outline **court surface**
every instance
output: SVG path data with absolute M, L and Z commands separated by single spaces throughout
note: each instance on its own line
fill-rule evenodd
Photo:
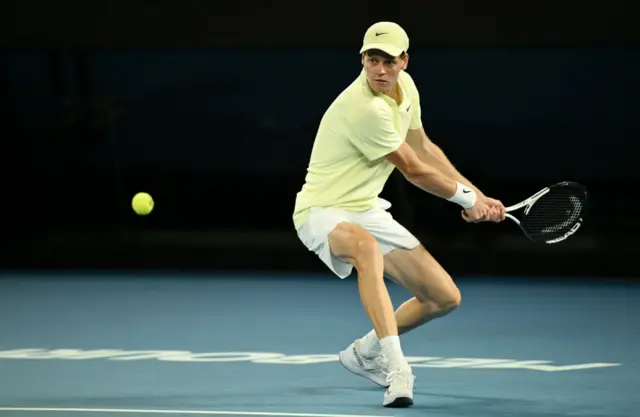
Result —
M 462 306 L 457 311 L 402 337 L 403 348 L 416 374 L 415 405 L 407 409 L 386 409 L 381 406 L 383 389 L 342 369 L 337 360 L 337 353 L 371 328 L 360 304 L 355 277 L 342 281 L 330 276 L 227 276 L 175 274 L 122 274 L 25 275 L 8 273 L 0 277 L 0 415 L 13 417 L 190 416 L 399 416 L 530 417 L 591 416 L 614 417 L 640 416 L 640 335 L 638 326 L 640 286 L 632 284 L 513 279 L 469 278 L 456 280 L 463 294 Z M 396 307 L 409 296 L 403 288 L 388 283 Z

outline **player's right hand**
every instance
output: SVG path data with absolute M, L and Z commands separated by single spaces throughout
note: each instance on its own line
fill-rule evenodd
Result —
M 485 196 L 484 201 L 490 208 L 486 221 L 491 221 L 497 223 L 505 220 L 506 209 L 501 201 L 491 198 Z
M 482 199 L 478 199 L 473 207 L 463 210 L 461 214 L 464 220 L 468 222 L 474 223 L 484 221 L 490 212 L 490 208 Z

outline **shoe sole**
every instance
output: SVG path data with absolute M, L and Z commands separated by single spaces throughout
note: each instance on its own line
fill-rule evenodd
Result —
M 375 383 L 377 385 L 386 388 L 390 387 L 389 386 L 388 384 L 383 384 L 371 378 L 366 374 L 355 369 L 350 368 L 343 359 L 343 354 L 344 356 L 347 352 L 345 351 L 341 351 L 339 355 L 339 359 L 342 366 L 347 370 L 352 373 L 368 380 Z
M 404 408 L 409 407 L 413 405 L 413 399 L 412 399 L 408 397 L 398 397 L 388 404 L 385 404 L 384 407 L 389 408 Z

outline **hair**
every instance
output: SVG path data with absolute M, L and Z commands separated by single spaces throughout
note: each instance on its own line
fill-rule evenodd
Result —
M 397 58 L 403 59 L 406 55 L 406 51 L 403 51 L 399 56 L 395 57 L 381 50 L 377 49 L 371 49 L 366 51 L 365 50 L 365 54 L 370 57 L 373 56 L 381 56 L 386 59 L 393 60 Z

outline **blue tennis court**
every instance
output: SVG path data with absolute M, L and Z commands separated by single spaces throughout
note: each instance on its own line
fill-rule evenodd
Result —
M 383 389 L 347 372 L 338 364 L 337 353 L 371 327 L 361 307 L 355 278 L 340 281 L 329 275 L 249 275 L 123 274 L 3 275 L 0 284 L 0 415 L 18 417 L 170 415 L 323 416 L 550 416 L 630 417 L 640 414 L 640 362 L 637 355 L 640 339 L 637 328 L 639 286 L 621 282 L 527 280 L 522 278 L 458 278 L 464 299 L 459 310 L 402 337 L 404 352 L 410 359 L 416 376 L 415 405 L 407 409 L 386 409 L 381 406 Z M 396 306 L 410 296 L 404 289 L 389 282 L 392 298 Z

